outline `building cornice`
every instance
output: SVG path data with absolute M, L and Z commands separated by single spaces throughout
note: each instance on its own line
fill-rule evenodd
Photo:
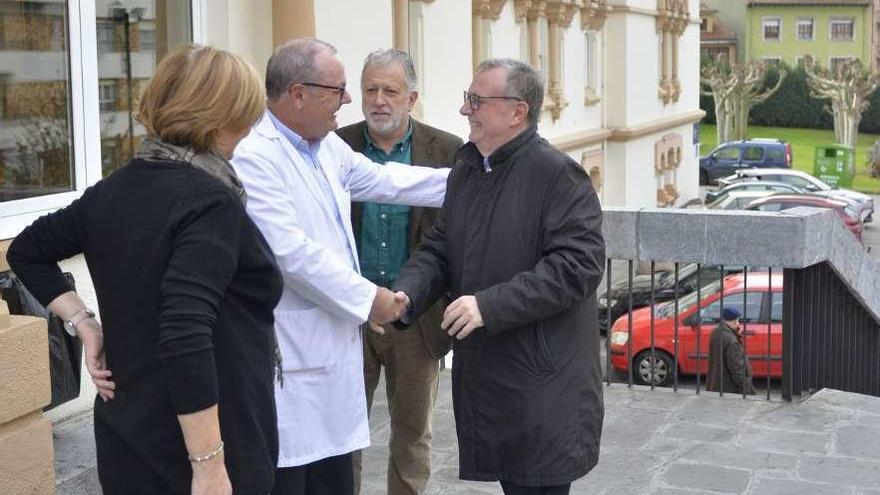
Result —
M 572 151 L 603 142 L 612 135 L 612 130 L 605 128 L 578 131 L 574 133 L 549 138 L 550 143 L 555 147 L 561 151 L 566 152 Z
M 632 14 L 643 15 L 653 17 L 658 17 L 661 13 L 654 9 L 643 8 L 624 5 L 611 5 L 609 14 Z M 688 16 L 688 23 L 700 25 L 702 21 L 697 17 L 692 17 Z
M 612 132 L 608 140 L 614 142 L 624 142 L 629 141 L 687 124 L 698 122 L 705 117 L 706 112 L 702 110 L 695 110 L 686 113 L 665 117 L 628 127 L 612 128 Z

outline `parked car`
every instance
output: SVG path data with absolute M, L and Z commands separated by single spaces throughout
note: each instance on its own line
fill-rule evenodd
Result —
M 734 191 L 707 205 L 706 208 L 720 210 L 735 210 L 742 209 L 755 200 L 775 194 L 777 194 L 771 191 Z
M 700 185 L 710 185 L 720 178 L 725 177 L 739 169 L 746 168 L 790 168 L 792 161 L 792 152 L 791 145 L 783 140 L 775 139 L 751 139 L 721 144 L 706 156 L 700 158 Z
M 650 307 L 642 308 L 632 313 L 632 336 L 627 328 L 630 316 L 624 315 L 613 324 L 609 340 L 609 349 L 612 367 L 617 371 L 627 372 L 631 362 L 634 382 L 641 384 L 671 385 L 676 372 L 685 375 L 705 374 L 708 369 L 708 353 L 710 334 L 719 322 L 722 306 L 735 308 L 743 315 L 744 343 L 755 377 L 780 377 L 782 373 L 781 359 L 782 349 L 783 273 L 749 272 L 747 278 L 741 273 L 728 276 L 703 287 L 699 292 L 695 291 L 679 299 L 678 330 L 676 339 L 674 304 L 669 301 Z M 654 353 L 651 352 L 651 315 L 653 311 L 654 317 Z M 631 345 L 632 361 L 627 360 L 627 349 Z
M 873 221 L 874 203 L 873 198 L 869 195 L 847 189 L 834 189 L 822 181 L 802 171 L 785 169 L 748 169 L 737 171 L 733 174 L 720 180 L 719 185 L 724 187 L 733 183 L 748 180 L 756 180 L 780 182 L 788 183 L 806 191 L 816 194 L 852 203 L 863 222 L 867 223 Z
M 709 204 L 733 192 L 758 191 L 763 191 L 775 193 L 778 192 L 798 194 L 808 192 L 808 191 L 791 184 L 783 182 L 756 180 L 744 180 L 736 182 L 724 187 L 720 187 L 715 190 L 707 191 L 705 195 L 705 203 Z
M 776 212 L 800 206 L 805 206 L 831 209 L 835 211 L 846 227 L 856 238 L 860 243 L 862 239 L 863 224 L 860 217 L 850 204 L 824 196 L 812 195 L 796 195 L 776 194 L 768 197 L 757 199 L 742 209 L 746 210 Z
M 604 284 L 597 290 L 599 330 L 602 334 L 606 334 L 609 320 L 608 315 L 608 306 L 612 307 L 610 321 L 613 322 L 629 311 L 628 295 L 629 291 L 629 281 L 625 278 L 612 284 L 611 291 L 607 293 L 607 288 Z M 697 288 L 708 284 L 721 278 L 721 267 L 716 265 L 707 265 L 700 268 L 698 277 L 697 263 L 680 264 L 679 270 L 678 297 L 694 292 Z M 664 271 L 655 271 L 654 284 L 654 302 L 659 303 L 674 299 L 676 296 L 674 271 Z M 640 274 L 634 276 L 632 285 L 633 303 L 633 309 L 641 308 L 651 304 L 651 274 Z M 724 268 L 726 274 L 742 272 L 742 267 L 731 266 Z

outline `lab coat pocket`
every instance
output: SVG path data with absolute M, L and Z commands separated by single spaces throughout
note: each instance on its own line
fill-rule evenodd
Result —
M 305 371 L 318 371 L 330 368 L 335 363 L 334 326 L 333 317 L 329 315 L 322 309 L 318 307 L 309 309 L 292 311 L 275 311 L 279 345 L 282 355 L 282 366 L 284 371 L 298 372 Z

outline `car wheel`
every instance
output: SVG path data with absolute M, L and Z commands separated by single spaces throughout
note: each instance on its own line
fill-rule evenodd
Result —
M 705 186 L 711 185 L 710 184 L 710 182 L 708 174 L 706 170 L 700 170 L 699 177 L 699 184 Z
M 648 385 L 663 386 L 667 386 L 672 383 L 676 370 L 672 357 L 664 351 L 657 349 L 654 350 L 653 359 L 650 348 L 636 355 L 633 361 L 633 376 L 635 383 L 642 385 Z

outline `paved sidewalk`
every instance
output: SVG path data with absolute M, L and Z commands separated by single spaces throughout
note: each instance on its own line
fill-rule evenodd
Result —
M 880 495 L 880 398 L 823 390 L 804 402 L 791 403 L 706 394 L 697 397 L 692 390 L 674 393 L 667 389 L 650 390 L 615 384 L 605 389 L 606 415 L 600 463 L 587 477 L 575 483 L 572 494 L 656 495 L 729 493 L 755 495 L 786 494 Z M 59 495 L 100 494 L 94 468 L 94 446 L 91 434 L 91 415 L 86 414 L 55 425 L 56 477 Z M 427 492 L 432 495 L 501 494 L 498 484 L 465 482 L 457 479 L 457 446 L 452 414 L 449 372 L 443 372 L 435 415 L 433 473 Z M 365 453 L 364 495 L 383 495 L 389 430 L 384 390 L 378 390 L 371 425 L 373 444 Z
M 587 476 L 574 484 L 572 494 L 655 494 L 659 495 L 729 493 L 754 495 L 789 494 L 880 495 L 880 399 L 825 389 L 802 403 L 771 402 L 728 395 L 721 399 L 715 394 L 695 395 L 693 391 L 672 392 L 668 389 L 651 390 L 615 385 L 605 389 L 606 415 L 599 465 Z M 444 372 L 435 415 L 433 470 L 427 493 L 433 495 L 502 494 L 497 483 L 477 483 L 458 480 L 456 439 L 452 415 L 449 374 Z M 384 481 L 389 430 L 384 393 L 376 393 L 376 409 L 371 421 L 373 445 L 365 452 L 365 495 L 385 494 Z

